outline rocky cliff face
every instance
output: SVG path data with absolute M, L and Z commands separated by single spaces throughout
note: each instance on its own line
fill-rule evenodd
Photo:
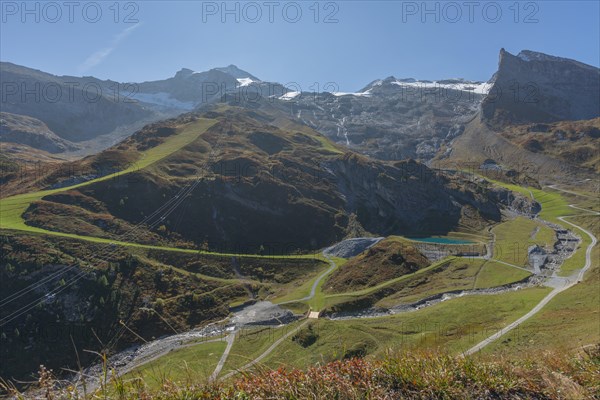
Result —
M 422 164 L 412 160 L 403 161 L 390 164 L 381 164 L 356 155 L 348 155 L 334 161 L 332 168 L 337 178 L 337 187 L 344 199 L 347 212 L 356 214 L 359 222 L 368 231 L 386 235 L 396 233 L 425 235 L 447 232 L 458 227 L 463 221 L 465 207 L 479 210 L 477 218 L 483 220 L 500 220 L 501 203 L 496 198 L 484 193 L 477 193 L 476 186 L 466 179 L 452 178 L 440 172 L 432 170 Z
M 77 146 L 71 142 L 63 139 L 50 130 L 46 124 L 39 120 L 34 118 L 5 112 L 0 112 L 0 142 L 7 142 L 21 144 L 52 153 L 58 153 L 70 150 L 76 150 Z
M 357 93 L 300 93 L 290 92 L 271 102 L 293 118 L 311 127 L 336 142 L 362 153 L 379 159 L 394 160 L 409 158 L 427 160 L 433 157 L 443 145 L 462 133 L 465 123 L 475 116 L 486 89 L 485 83 L 460 80 L 422 81 L 390 77 L 382 80 L 376 80 Z
M 508 124 L 553 122 L 564 120 L 577 120 L 592 119 L 600 116 L 600 72 L 598 68 L 581 63 L 577 61 L 525 50 L 515 56 L 501 49 L 498 70 L 492 79 L 493 85 L 482 104 L 482 119 L 493 126 L 502 126 Z
M 476 226 L 486 221 L 500 221 L 502 209 L 514 200 L 493 193 L 479 182 L 433 170 L 416 161 L 390 162 L 377 161 L 355 153 L 341 151 L 314 131 L 292 121 L 286 130 L 264 122 L 270 116 L 239 108 L 227 108 L 223 111 L 204 114 L 219 121 L 196 141 L 124 182 L 105 181 L 82 188 L 82 193 L 103 203 L 110 214 L 129 223 L 137 223 L 174 195 L 196 175 L 197 167 L 206 163 L 210 148 L 218 143 L 217 156 L 208 173 L 178 211 L 164 221 L 165 230 L 197 244 L 206 243 L 212 248 L 233 250 L 242 245 L 247 252 L 257 251 L 260 246 L 279 246 L 279 253 L 322 248 L 343 238 L 358 224 L 365 230 L 378 235 L 399 234 L 440 234 L 466 226 Z M 140 141 L 152 141 L 153 136 L 164 136 L 164 132 L 175 132 L 188 126 L 189 122 L 183 116 L 162 127 L 158 124 L 132 137 L 119 148 L 133 146 Z M 120 149 L 109 150 L 116 154 Z

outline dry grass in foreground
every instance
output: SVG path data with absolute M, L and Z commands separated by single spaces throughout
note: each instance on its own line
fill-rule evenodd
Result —
M 289 369 L 270 370 L 261 368 L 243 375 L 231 382 L 209 384 L 203 383 L 181 385 L 165 380 L 159 390 L 149 390 L 142 379 L 126 381 L 115 379 L 92 395 L 85 396 L 71 387 L 60 389 L 47 371 L 42 369 L 37 393 L 47 399 L 326 399 L 549 399 L 600 399 L 600 343 L 576 355 L 568 356 L 564 354 L 545 352 L 537 356 L 514 360 L 489 357 L 457 357 L 445 354 L 426 352 L 410 352 L 390 354 L 382 360 L 354 359 L 337 361 L 305 370 Z M 14 398 L 31 398 L 26 394 L 13 393 Z

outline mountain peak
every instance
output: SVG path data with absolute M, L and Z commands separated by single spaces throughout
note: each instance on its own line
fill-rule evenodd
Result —
M 490 96 L 482 102 L 482 118 L 495 126 L 524 123 L 545 123 L 563 120 L 581 120 L 597 118 L 599 106 L 598 93 L 600 70 L 596 67 L 585 64 L 575 60 L 545 54 L 529 50 L 522 50 L 516 56 L 501 48 L 499 67 L 493 78 L 494 86 Z M 516 86 L 521 88 L 517 98 L 498 95 L 509 92 Z
M 181 70 L 176 73 L 175 78 L 185 78 L 191 76 L 194 72 L 193 70 L 186 68 L 182 68 Z
M 222 67 L 214 68 L 214 70 L 215 70 L 226 73 L 232 76 L 237 79 L 241 79 L 248 78 L 252 79 L 254 81 L 260 81 L 260 79 L 244 70 L 240 69 L 240 68 L 233 64 L 230 64 L 230 65 L 226 67 Z
M 527 62 L 553 62 L 570 63 L 584 68 L 598 70 L 598 68 L 581 62 L 579 61 L 567 58 L 555 56 L 540 52 L 525 49 L 521 51 L 515 56 L 503 48 L 500 51 L 500 58 L 501 64 L 503 59 L 507 56 L 515 57 L 522 61 Z

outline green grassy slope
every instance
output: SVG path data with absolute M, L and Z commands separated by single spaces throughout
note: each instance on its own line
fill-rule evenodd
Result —
M 528 247 L 534 244 L 551 247 L 556 240 L 554 231 L 542 223 L 534 220 L 530 220 L 522 217 L 499 224 L 491 230 L 496 235 L 496 239 L 493 257 L 499 260 L 522 267 L 528 266 Z
M 516 354 L 531 353 L 549 349 L 559 349 L 566 351 L 600 342 L 600 277 L 600 249 L 597 245 L 592 252 L 592 266 L 585 276 L 583 282 L 559 294 L 553 299 L 536 315 L 519 327 L 517 331 L 518 340 L 509 340 L 505 339 L 492 343 L 484 352 Z M 572 221 L 593 232 L 596 236 L 600 235 L 598 224 L 600 217 L 572 217 Z M 582 258 L 581 263 L 576 265 L 577 270 L 582 267 L 585 258 Z M 578 252 L 584 253 L 586 246 Z
M 496 262 L 492 261 L 486 261 L 474 282 L 474 288 L 490 288 L 500 286 L 509 283 L 521 281 L 531 275 L 531 273 Z
M 45 196 L 60 193 L 65 191 L 79 188 L 99 182 L 121 177 L 124 175 L 143 169 L 164 158 L 194 141 L 203 133 L 218 121 L 210 119 L 200 119 L 196 122 L 189 125 L 176 134 L 169 137 L 166 141 L 159 145 L 142 152 L 140 158 L 127 169 L 74 185 L 62 188 L 53 189 L 18 195 L 2 199 L 0 199 L 0 229 L 14 229 L 31 232 L 40 233 L 49 233 L 49 231 L 39 228 L 32 227 L 25 224 L 22 215 L 31 203 L 40 200 Z
M 470 296 L 450 300 L 415 312 L 399 314 L 393 316 L 339 321 L 318 320 L 313 329 L 317 337 L 316 341 L 306 348 L 290 339 L 284 341 L 265 361 L 266 366 L 273 368 L 284 366 L 303 367 L 342 358 L 345 356 L 365 354 L 382 355 L 386 350 L 410 347 L 430 348 L 443 347 L 455 352 L 462 352 L 485 337 L 490 333 L 515 320 L 525 313 L 547 294 L 551 290 L 544 288 L 535 288 L 498 295 Z
M 166 355 L 141 366 L 135 369 L 131 372 L 123 376 L 123 380 L 132 380 L 136 378 L 141 378 L 146 386 L 151 389 L 157 389 L 167 380 L 171 381 L 178 384 L 193 384 L 206 383 L 214 370 L 226 346 L 225 341 L 215 341 L 217 342 L 200 343 L 171 352 Z

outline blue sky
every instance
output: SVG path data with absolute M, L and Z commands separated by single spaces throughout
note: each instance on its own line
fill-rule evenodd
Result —
M 569 1 L 507 2 L 474 1 L 470 7 L 464 2 L 340 1 L 336 2 L 286 1 L 229 2 L 225 5 L 232 13 L 226 14 L 222 2 L 183 1 L 179 2 L 145 1 L 120 3 L 76 1 L 73 7 L 60 0 L 51 5 L 41 2 L 28 2 L 25 10 L 22 1 L 1 1 L 0 59 L 61 75 L 93 76 L 121 81 L 143 81 L 167 78 L 183 67 L 201 71 L 233 63 L 262 79 L 284 83 L 297 82 L 303 90 L 312 90 L 333 81 L 341 91 L 356 91 L 375 79 L 393 75 L 400 78 L 436 79 L 458 77 L 484 81 L 490 78 L 497 66 L 499 48 L 503 47 L 512 53 L 527 49 L 575 59 L 596 66 L 600 65 L 600 6 L 598 1 Z

